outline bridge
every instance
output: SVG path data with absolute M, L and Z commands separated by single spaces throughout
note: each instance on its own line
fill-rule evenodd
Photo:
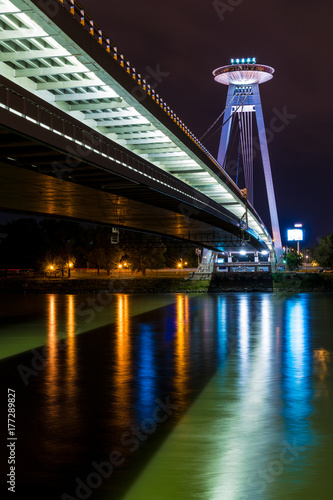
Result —
M 216 251 L 227 249 L 234 250 L 240 246 L 249 251 L 274 252 L 272 239 L 255 209 L 217 161 L 155 90 L 147 75 L 143 77 L 81 6 L 73 0 L 0 0 L 0 134 L 1 210 L 70 218 L 107 224 L 182 239 Z M 161 76 L 156 72 L 155 80 Z

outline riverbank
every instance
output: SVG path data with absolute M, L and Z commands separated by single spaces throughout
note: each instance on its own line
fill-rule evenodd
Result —
M 301 272 L 283 272 L 281 273 L 276 273 L 272 275 L 273 281 L 273 290 L 279 292 L 333 292 L 333 273 Z
M 306 292 L 333 291 L 333 273 L 322 274 L 314 273 L 277 273 L 273 274 L 267 273 L 222 273 L 214 276 L 211 280 L 200 280 L 192 281 L 181 276 L 177 277 L 164 277 L 158 278 L 150 277 L 112 278 L 102 277 L 96 278 L 92 277 L 86 278 L 42 278 L 12 277 L 0 280 L 0 293 L 38 293 L 79 294 L 114 293 L 204 293 L 239 292 L 245 291 L 250 292 L 264 291 L 271 292 Z

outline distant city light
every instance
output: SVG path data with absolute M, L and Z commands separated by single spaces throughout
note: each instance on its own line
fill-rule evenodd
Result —
M 303 241 L 303 230 L 301 229 L 288 229 L 287 232 L 288 241 Z

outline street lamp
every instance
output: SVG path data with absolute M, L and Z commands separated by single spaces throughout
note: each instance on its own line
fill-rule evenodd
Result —
M 54 269 L 54 265 L 51 264 L 49 267 L 49 268 L 51 272 L 51 274 Z M 54 275 L 55 277 L 56 272 Z

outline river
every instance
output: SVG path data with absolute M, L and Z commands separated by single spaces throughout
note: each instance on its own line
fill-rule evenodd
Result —
M 76 295 L 2 295 L 0 340 L 1 400 L 1 498 L 33 499 L 58 500 L 182 500 L 333 499 L 332 451 L 333 447 L 333 294 L 311 293 L 294 294 L 285 293 L 173 294 L 101 294 L 92 296 Z M 7 406 L 8 390 L 12 409 L 15 403 L 15 421 L 9 435 Z M 10 478 L 15 485 L 15 495 L 8 491 Z

